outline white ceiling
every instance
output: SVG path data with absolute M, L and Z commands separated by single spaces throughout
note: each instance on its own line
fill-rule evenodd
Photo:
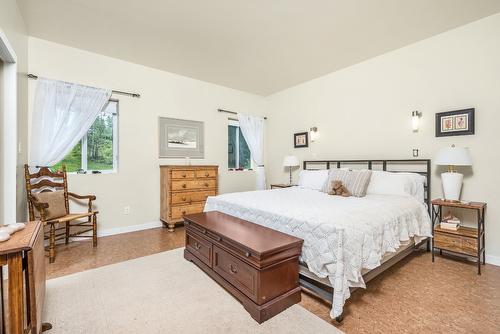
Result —
M 500 11 L 500 0 L 201 0 L 17 0 L 31 35 L 75 47 L 257 94 L 267 95 L 409 44 Z

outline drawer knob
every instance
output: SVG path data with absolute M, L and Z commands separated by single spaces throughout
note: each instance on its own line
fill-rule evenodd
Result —
M 184 211 L 183 209 L 182 214 L 185 215 L 186 213 L 185 209 Z
M 205 173 L 205 177 L 209 177 L 210 174 L 207 172 Z
M 194 245 L 197 250 L 199 250 L 201 247 L 201 245 L 197 242 L 195 242 Z
M 185 196 L 181 198 L 182 201 L 186 201 L 186 197 Z
M 239 271 L 237 271 L 237 267 L 232 265 L 231 263 L 230 266 L 230 272 L 234 274 L 235 274 Z
M 182 188 L 186 188 L 186 184 L 184 182 L 182 185 Z
M 207 183 L 204 184 L 206 188 L 207 187 L 210 185 Z
M 187 175 L 186 174 L 182 174 L 182 176 L 184 179 Z

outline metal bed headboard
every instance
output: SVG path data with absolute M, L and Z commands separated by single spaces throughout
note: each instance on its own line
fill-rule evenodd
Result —
M 325 169 L 329 169 L 333 166 L 337 168 L 348 165 L 363 166 L 371 171 L 375 167 L 380 166 L 382 171 L 399 172 L 408 172 L 421 174 L 426 177 L 426 183 L 424 186 L 424 198 L 430 215 L 431 213 L 431 160 L 429 159 L 370 159 L 366 160 L 313 160 L 303 161 L 303 170 Z M 401 169 L 401 167 L 406 165 L 415 168 L 418 166 L 425 167 L 425 170 Z M 323 165 L 327 168 L 311 168 L 313 165 L 317 167 L 319 165 Z M 397 166 L 399 169 L 391 169 L 391 166 Z

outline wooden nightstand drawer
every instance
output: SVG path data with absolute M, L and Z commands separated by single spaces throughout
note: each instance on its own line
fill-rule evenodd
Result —
M 473 256 L 477 256 L 477 239 L 470 238 L 465 236 L 455 235 L 438 232 L 436 232 L 434 236 L 434 246 L 441 249 L 453 251 L 454 252 L 467 254 Z

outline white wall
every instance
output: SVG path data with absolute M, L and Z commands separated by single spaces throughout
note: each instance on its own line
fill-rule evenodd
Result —
M 205 121 L 205 160 L 201 161 L 192 160 L 192 164 L 218 164 L 220 176 L 219 187 L 221 193 L 254 189 L 255 179 L 255 172 L 227 172 L 227 134 L 228 114 L 217 113 L 218 107 L 262 116 L 265 109 L 264 98 L 254 95 L 104 56 L 30 37 L 29 71 L 40 76 L 100 87 L 140 93 L 140 99 L 115 95 L 119 100 L 119 172 L 115 174 L 89 175 L 70 175 L 69 180 L 70 191 L 82 194 L 91 193 L 97 196 L 100 230 L 148 223 L 159 220 L 160 204 L 159 163 L 185 163 L 181 161 L 158 160 L 158 116 Z M 29 81 L 29 98 L 31 111 L 37 81 Z M 130 215 L 123 215 L 123 206 L 131 206 Z
M 269 161 L 269 182 L 281 182 L 287 180 L 287 174 L 281 165 L 283 156 L 296 153 L 301 159 L 337 158 L 411 158 L 412 148 L 420 149 L 420 158 L 433 158 L 439 148 L 453 144 L 470 147 L 475 162 L 471 172 L 466 172 L 462 199 L 488 202 L 486 225 L 486 248 L 490 261 L 500 262 L 500 174 L 497 169 L 500 164 L 499 141 L 500 115 L 500 13 L 468 25 L 450 31 L 275 94 L 267 98 L 269 119 L 268 134 L 274 139 L 267 142 Z M 476 108 L 476 135 L 445 138 L 436 138 L 434 134 L 435 113 L 470 107 Z M 294 149 L 292 137 L 294 132 L 304 131 L 317 125 L 321 137 L 308 148 Z M 411 113 L 414 109 L 423 112 L 419 133 L 413 133 L 411 129 Z M 441 197 L 439 169 L 433 165 L 433 197 Z
M 17 84 L 18 95 L 17 100 L 18 107 L 17 116 L 17 130 L 18 140 L 21 146 L 21 151 L 18 155 L 17 160 L 17 183 L 18 185 L 16 194 L 9 194 L 16 197 L 17 209 L 17 220 L 22 221 L 26 219 L 26 202 L 24 188 L 24 182 L 23 165 L 27 160 L 27 129 L 28 99 L 27 94 L 28 90 L 26 74 L 28 66 L 28 38 L 24 21 L 15 0 L 2 0 L 0 4 L 0 29 L 4 32 L 16 54 L 17 58 L 17 69 L 18 73 Z

